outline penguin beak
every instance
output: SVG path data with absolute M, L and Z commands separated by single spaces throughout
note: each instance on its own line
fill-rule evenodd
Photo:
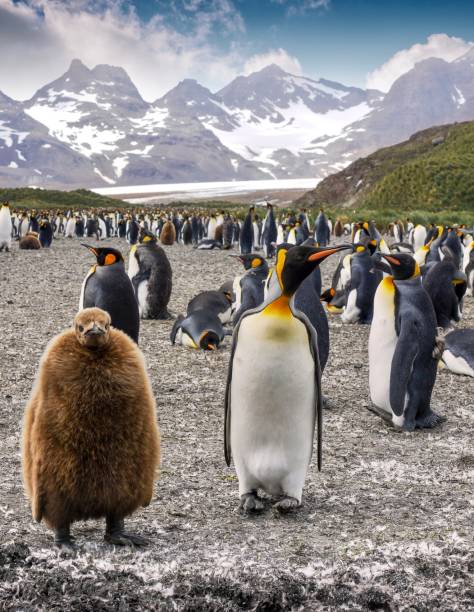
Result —
M 308 260 L 313 262 L 318 261 L 318 262 L 323 260 L 329 256 L 337 252 L 348 249 L 353 249 L 352 245 L 343 245 L 336 247 L 316 247 L 310 255 L 309 254 Z
M 90 329 L 86 331 L 85 336 L 89 337 L 93 336 L 99 336 L 104 334 L 106 332 L 101 328 L 99 327 L 94 323 L 93 327 Z
M 213 344 L 209 343 L 207 346 L 208 349 L 211 350 L 216 350 L 216 346 Z
M 82 244 L 80 245 L 85 247 L 93 253 L 96 257 L 98 256 L 98 252 L 96 248 L 90 245 L 84 243 L 80 243 Z
M 383 254 L 382 257 L 388 261 L 391 265 L 400 266 L 401 264 L 399 260 L 392 256 Z

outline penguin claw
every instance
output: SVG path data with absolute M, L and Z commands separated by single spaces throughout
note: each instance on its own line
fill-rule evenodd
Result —
M 140 547 L 147 546 L 150 542 L 144 537 L 129 533 L 120 531 L 121 532 L 107 533 L 105 534 L 104 538 L 107 543 L 118 546 L 125 546 Z
M 441 424 L 447 420 L 447 418 L 432 411 L 429 415 L 421 419 L 416 419 L 416 426 L 419 428 L 426 428 L 430 429 L 436 427 Z
M 285 514 L 290 512 L 298 508 L 300 504 L 296 498 L 290 497 L 285 497 L 273 505 L 273 508 L 281 514 Z
M 258 497 L 256 493 L 247 493 L 241 496 L 240 503 L 239 507 L 242 513 L 247 514 L 260 512 L 264 510 L 264 504 L 260 498 Z

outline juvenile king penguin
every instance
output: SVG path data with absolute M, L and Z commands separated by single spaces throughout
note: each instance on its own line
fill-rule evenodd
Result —
M 244 512 L 261 511 L 264 504 L 257 494 L 259 488 L 280 498 L 275 507 L 283 513 L 300 506 L 307 469 L 311 458 L 314 432 L 317 422 L 318 458 L 318 470 L 322 466 L 322 400 L 317 339 L 314 329 L 304 314 L 295 308 L 293 296 L 301 283 L 321 261 L 342 248 L 316 248 L 301 246 L 287 251 L 281 249 L 276 266 L 277 283 L 265 302 L 257 308 L 244 313 L 234 331 L 225 398 L 225 458 L 228 466 L 233 455 L 239 483 L 240 506 Z
M 138 303 L 141 319 L 168 319 L 172 318 L 167 308 L 172 289 L 172 269 L 164 249 L 158 245 L 156 236 L 150 230 L 140 229 L 139 244 L 131 246 L 128 274 L 132 283 Z
M 12 224 L 10 210 L 8 202 L 4 202 L 0 209 L 0 252 L 4 250 L 9 251 L 11 246 Z
M 84 280 L 81 291 L 79 306 L 79 311 L 84 308 L 95 307 L 101 308 L 109 313 L 114 327 L 123 331 L 138 343 L 140 321 L 138 304 L 132 284 L 125 270 L 124 261 L 120 251 L 110 248 L 101 248 L 83 244 L 88 249 L 95 255 L 97 262 L 90 270 Z
M 70 525 L 76 521 L 104 517 L 106 521 L 105 540 L 115 545 L 142 545 L 147 543 L 146 539 L 124 531 L 124 519 L 140 507 L 150 505 L 159 461 L 159 439 L 155 403 L 142 354 L 134 343 L 122 332 L 111 327 L 109 314 L 100 309 L 92 308 L 78 312 L 72 328 L 55 337 L 48 346 L 42 358 L 33 391 L 26 409 L 23 432 L 23 471 L 25 488 L 31 503 L 33 518 L 39 522 L 43 520 L 54 531 L 56 545 L 73 546 Z
M 416 428 L 431 428 L 446 420 L 431 410 L 430 403 L 437 372 L 437 358 L 436 317 L 430 297 L 422 286 L 419 266 L 412 256 L 407 254 L 382 255 L 392 268 L 393 276 L 388 276 L 382 281 L 377 289 L 374 302 L 374 313 L 369 339 L 369 383 L 371 399 L 380 415 L 406 431 L 412 431 Z

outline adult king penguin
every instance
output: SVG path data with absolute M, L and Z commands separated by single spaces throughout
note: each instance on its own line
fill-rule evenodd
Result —
M 430 406 L 431 396 L 437 373 L 437 359 L 440 355 L 436 335 L 436 316 L 430 297 L 422 286 L 419 266 L 412 256 L 408 254 L 383 255 L 391 267 L 394 276 L 388 276 L 382 281 L 377 289 L 374 302 L 374 312 L 369 339 L 369 379 L 370 395 L 379 415 L 392 421 L 397 426 L 407 431 L 412 431 L 416 428 L 432 428 L 446 420 L 432 411 Z
M 317 421 L 318 469 L 322 466 L 322 398 L 317 340 L 315 331 L 304 314 L 295 308 L 293 296 L 301 283 L 326 257 L 346 247 L 320 248 L 301 246 L 288 251 L 282 250 L 276 265 L 277 282 L 263 305 L 244 313 L 234 331 L 232 351 L 229 366 L 225 402 L 225 456 L 228 466 L 233 455 L 239 483 L 240 506 L 244 512 L 261 511 L 264 504 L 257 494 L 259 487 L 274 496 L 281 497 L 274 507 L 282 513 L 300 506 L 306 473 L 311 458 L 314 432 Z
M 12 224 L 10 210 L 8 202 L 4 202 L 0 209 L 0 251 L 9 251 L 11 244 Z
M 157 243 L 157 238 L 150 230 L 140 229 L 139 244 L 131 246 L 128 274 L 132 282 L 138 303 L 141 319 L 169 319 L 173 316 L 168 312 L 167 306 L 171 295 L 172 285 L 172 269 L 165 252 Z
M 113 327 L 122 330 L 138 344 L 140 320 L 138 304 L 132 284 L 125 270 L 123 255 L 118 250 L 110 248 L 101 248 L 83 244 L 88 249 L 95 255 L 97 262 L 87 274 L 82 286 L 79 305 L 79 310 L 91 307 L 96 307 L 106 311 L 111 317 Z

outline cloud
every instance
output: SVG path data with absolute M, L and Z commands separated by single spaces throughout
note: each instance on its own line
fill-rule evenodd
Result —
M 276 64 L 284 70 L 292 74 L 298 75 L 302 75 L 302 69 L 298 59 L 290 55 L 283 48 L 279 48 L 274 50 L 270 50 L 262 54 L 258 54 L 251 57 L 245 62 L 244 69 L 244 74 L 249 74 L 260 70 L 270 64 Z
M 286 6 L 287 7 L 286 11 L 288 16 L 304 15 L 310 11 L 321 10 L 329 10 L 331 4 L 331 0 L 271 0 L 272 3 Z
M 454 60 L 466 53 L 474 46 L 474 42 L 469 42 L 457 37 L 451 37 L 443 33 L 438 34 L 433 34 L 429 36 L 426 43 L 416 44 L 409 48 L 400 51 L 396 53 L 384 64 L 367 75 L 367 87 L 380 90 L 385 92 L 389 90 L 394 81 L 414 67 L 416 63 L 428 58 L 434 57 L 443 59 L 449 62 Z
M 193 77 L 215 87 L 222 86 L 242 68 L 243 60 L 235 39 L 245 29 L 242 17 L 230 0 L 173 0 L 164 4 L 160 0 L 156 3 L 157 11 L 146 23 L 140 20 L 132 4 L 124 0 L 24 0 L 18 3 L 11 0 L 0 0 L 0 89 L 12 97 L 19 99 L 29 98 L 38 88 L 64 73 L 73 57 L 79 58 L 88 66 L 104 63 L 120 66 L 126 70 L 145 99 L 152 100 L 165 93 L 182 78 Z M 172 4 L 174 11 L 164 10 L 165 5 L 169 8 Z M 226 46 L 222 39 L 229 40 Z

